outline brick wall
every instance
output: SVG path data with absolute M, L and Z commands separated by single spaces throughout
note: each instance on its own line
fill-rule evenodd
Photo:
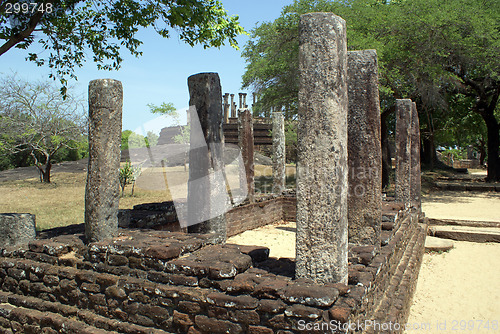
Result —
M 267 249 L 230 245 L 212 245 L 210 235 L 187 235 L 179 232 L 122 230 L 121 235 L 108 243 L 95 243 L 87 246 L 82 243 L 79 235 L 68 235 L 32 242 L 24 249 L 3 249 L 0 254 L 0 333 L 24 332 L 29 333 L 247 333 L 326 333 L 325 326 L 346 324 L 350 321 L 369 319 L 404 321 L 416 279 L 423 249 L 426 227 L 419 224 L 416 214 L 409 212 L 402 212 L 388 217 L 384 229 L 390 237 L 377 255 L 371 247 L 351 247 L 349 254 L 349 285 L 335 284 L 317 285 L 307 280 L 294 280 L 293 276 L 274 270 L 283 265 L 293 267 L 293 262 L 267 258 Z M 293 199 L 282 199 L 249 206 L 241 210 L 257 218 L 266 214 L 280 216 L 280 209 L 293 207 Z M 240 223 L 238 229 L 246 224 Z

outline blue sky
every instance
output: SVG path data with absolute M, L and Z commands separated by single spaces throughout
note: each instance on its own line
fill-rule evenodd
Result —
M 187 83 L 187 79 L 190 75 L 202 72 L 218 72 L 220 77 L 223 93 L 236 93 L 241 92 L 241 78 L 245 69 L 245 62 L 241 57 L 241 49 L 248 40 L 248 36 L 239 36 L 238 41 L 240 50 L 235 50 L 229 46 L 225 46 L 218 49 L 214 48 L 205 50 L 201 46 L 190 47 L 179 40 L 174 33 L 170 39 L 163 39 L 150 29 L 139 32 L 139 39 L 144 42 L 140 49 L 143 53 L 143 57 L 137 58 L 130 55 L 126 49 L 122 54 L 124 59 L 120 71 L 98 71 L 91 59 L 83 67 L 76 70 L 78 81 L 69 83 L 75 85 L 76 93 L 81 94 L 87 98 L 88 81 L 103 78 L 121 80 L 124 90 L 123 121 L 123 130 L 128 129 L 133 130 L 156 117 L 149 112 L 148 103 L 159 105 L 163 102 L 172 102 L 179 109 L 187 109 L 189 98 Z M 224 6 L 230 15 L 238 15 L 240 23 L 248 32 L 259 23 L 271 21 L 277 18 L 285 5 L 291 4 L 294 0 L 254 0 L 250 1 L 236 0 L 221 0 Z M 34 80 L 44 79 L 49 80 L 48 76 L 49 72 L 48 68 L 38 67 L 33 63 L 24 60 L 27 54 L 24 50 L 11 49 L 5 54 L 1 56 L 2 66 L 0 71 L 4 73 L 15 72 L 23 79 Z M 247 104 L 251 104 L 251 95 L 247 99 Z

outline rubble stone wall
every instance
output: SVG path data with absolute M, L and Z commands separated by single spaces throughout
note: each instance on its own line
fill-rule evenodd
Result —
M 119 236 L 111 242 L 99 242 L 86 246 L 81 240 L 82 235 L 63 235 L 50 239 L 36 240 L 21 248 L 2 249 L 0 253 L 0 333 L 222 333 L 330 333 L 335 325 L 350 324 L 350 332 L 370 332 L 370 328 L 353 328 L 352 323 L 372 319 L 384 323 L 391 321 L 405 322 L 421 260 L 426 227 L 418 221 L 417 214 L 402 211 L 384 214 L 381 251 L 376 255 L 373 246 L 353 247 L 349 250 L 349 284 L 314 284 L 310 279 L 293 279 L 293 260 L 268 258 L 268 249 L 261 247 L 211 244 L 214 236 L 207 234 L 186 234 L 178 232 L 135 230 L 122 229 Z M 281 210 L 291 204 L 292 200 L 281 199 Z

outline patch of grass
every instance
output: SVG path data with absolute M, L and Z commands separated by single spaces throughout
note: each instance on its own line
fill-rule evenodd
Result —
M 7 213 L 30 213 L 36 215 L 37 231 L 55 227 L 84 223 L 84 202 L 86 178 L 87 173 L 52 173 L 52 183 L 48 184 L 41 183 L 38 178 L 14 181 L 0 182 L 0 212 Z M 150 168 L 145 170 L 135 185 L 134 196 L 131 196 L 131 184 L 126 187 L 124 197 L 120 198 L 119 209 L 131 209 L 135 205 L 147 203 L 168 201 L 172 199 L 170 192 L 166 190 L 163 168 Z M 186 183 L 188 179 L 188 172 L 184 172 L 183 166 L 165 168 L 169 188 L 176 189 Z M 268 177 L 272 174 L 272 167 L 256 165 L 256 175 Z M 287 179 L 295 174 L 295 167 L 287 167 Z M 231 175 L 229 181 L 230 183 L 239 182 L 235 175 Z

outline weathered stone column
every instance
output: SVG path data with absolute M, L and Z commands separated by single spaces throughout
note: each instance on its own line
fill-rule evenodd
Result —
M 380 110 L 378 83 L 378 66 L 376 50 L 348 51 L 348 95 L 349 99 L 348 118 L 348 154 L 349 176 L 348 211 L 349 243 L 361 245 L 373 245 L 378 249 L 380 245 L 382 192 L 381 171 L 381 142 L 380 135 L 381 131 Z
M 412 206 L 418 210 L 418 212 L 421 212 L 421 176 L 420 153 L 420 133 L 418 112 L 416 107 L 416 103 L 414 101 L 412 104 L 411 127 L 411 191 L 411 200 Z
M 253 119 L 251 111 L 248 109 L 240 109 L 238 117 L 238 138 L 245 170 L 244 176 L 240 180 L 247 184 L 245 186 L 248 190 L 248 198 L 251 204 L 255 201 L 254 167 L 254 146 L 253 123 Z
M 85 233 L 87 242 L 95 242 L 105 240 L 116 236 L 118 231 L 119 185 L 120 151 L 122 122 L 123 89 L 120 81 L 109 79 L 92 80 L 89 84 L 89 159 L 85 198 Z
M 273 153 L 272 157 L 273 175 L 273 187 L 272 192 L 276 194 L 281 194 L 285 190 L 286 172 L 286 163 L 285 140 L 285 133 L 284 114 L 281 112 L 272 112 L 272 131 Z
M 395 135 L 396 157 L 395 182 L 395 200 L 401 202 L 406 205 L 410 205 L 411 199 L 410 183 L 411 173 L 411 134 L 412 112 L 412 101 L 409 99 L 396 99 L 396 131 Z
M 247 106 L 246 101 L 247 93 L 242 93 L 242 97 L 243 103 L 242 101 L 243 107 L 241 107 L 245 109 L 248 108 L 248 104 Z
M 27 244 L 36 237 L 36 230 L 35 215 L 27 213 L 2 213 L 0 216 L 0 248 L 14 246 L 18 246 L 23 244 Z
M 236 103 L 234 101 L 235 94 L 230 94 L 231 98 L 231 118 L 235 118 L 236 116 Z
M 192 128 L 190 137 L 188 199 L 188 231 L 196 233 L 214 233 L 216 242 L 226 242 L 226 222 L 224 213 L 217 216 L 211 215 L 217 205 L 224 206 L 225 203 L 217 203 L 217 199 L 222 194 L 227 194 L 224 179 L 213 177 L 211 173 L 223 173 L 224 166 L 223 161 L 223 131 L 222 127 L 223 117 L 220 80 L 218 73 L 199 73 L 188 78 L 188 84 L 190 97 L 189 106 L 195 106 L 201 128 L 202 136 Z M 207 215 L 213 218 L 201 221 L 199 217 L 207 217 Z M 204 140 L 206 146 L 202 145 Z
M 243 103 L 243 93 L 238 93 L 239 97 L 239 109 L 240 109 L 244 108 Z
M 345 20 L 331 13 L 310 13 L 301 16 L 299 26 L 299 72 L 300 78 L 299 97 L 297 200 L 296 277 L 310 278 L 317 282 L 338 282 L 347 283 L 348 275 L 347 186 L 348 176 L 347 153 L 347 116 L 348 110 L 347 81 L 347 57 Z
M 230 93 L 225 93 L 223 97 L 224 99 L 224 106 L 223 104 L 224 110 L 224 123 L 228 123 L 229 113 L 229 107 L 230 107 L 228 102 L 229 94 Z

